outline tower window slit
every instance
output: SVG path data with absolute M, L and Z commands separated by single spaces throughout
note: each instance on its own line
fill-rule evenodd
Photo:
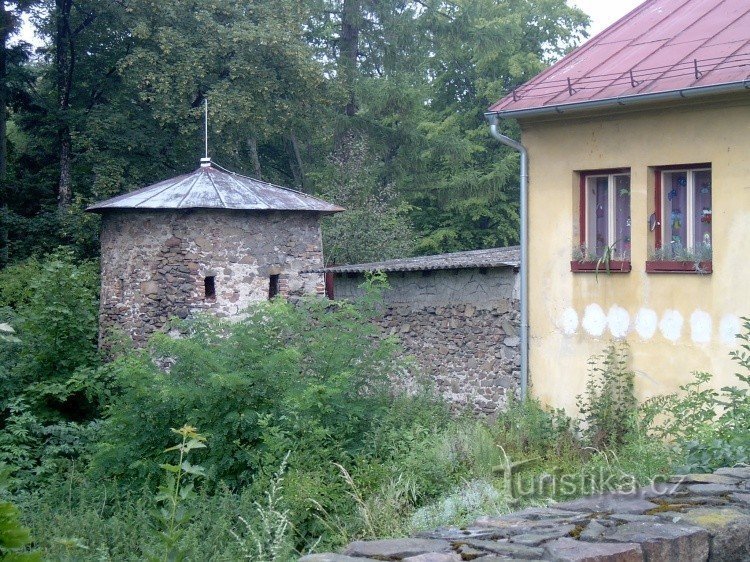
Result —
M 269 280 L 269 287 L 268 298 L 271 299 L 279 294 L 279 274 L 270 275 Z
M 205 300 L 215 300 L 216 296 L 215 283 L 215 276 L 205 276 L 204 280 Z

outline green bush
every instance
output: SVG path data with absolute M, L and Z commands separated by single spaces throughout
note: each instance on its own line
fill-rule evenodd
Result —
M 96 262 L 76 263 L 69 252 L 62 250 L 43 259 L 30 259 L 0 271 L 0 318 L 14 328 L 13 338 L 0 340 L 0 429 L 0 460 L 18 469 L 14 477 L 14 482 L 33 481 L 37 486 L 83 452 L 95 431 L 96 406 L 81 392 L 81 383 L 97 363 L 97 298 L 99 281 Z
M 709 385 L 713 377 L 707 373 L 695 373 L 694 380 L 680 387 L 681 393 L 654 398 L 644 405 L 644 416 L 654 437 L 673 442 L 679 460 L 677 470 L 681 472 L 710 471 L 723 466 L 731 466 L 737 463 L 750 463 L 750 320 L 744 319 L 744 332 L 738 335 L 741 349 L 730 352 L 731 356 L 745 373 L 734 373 L 739 383 L 716 390 Z
M 66 410 L 63 404 L 68 397 L 66 383 L 77 370 L 95 364 L 97 359 L 98 297 L 99 284 L 98 267 L 95 262 L 75 263 L 72 254 L 62 250 L 42 261 L 34 259 L 6 268 L 0 272 L 0 306 L 4 311 L 3 316 L 15 328 L 19 341 L 10 354 L 5 349 L 0 358 L 7 377 L 2 389 L 6 400 L 23 395 L 39 414 L 46 415 L 54 411 Z M 68 413 L 75 414 L 69 411 L 74 405 L 68 404 Z M 8 404 L 0 404 L 3 409 Z
M 101 440 L 93 466 L 103 474 L 141 478 L 153 473 L 153 459 L 158 458 L 172 428 L 189 419 L 203 430 L 213 446 L 199 455 L 211 478 L 235 486 L 250 484 L 260 470 L 278 466 L 288 450 L 293 451 L 289 466 L 319 466 L 322 458 L 344 459 L 362 450 L 361 438 L 388 409 L 390 384 L 387 376 L 396 374 L 400 364 L 395 358 L 392 340 L 373 341 L 374 327 L 368 320 L 366 306 L 312 299 L 293 304 L 280 299 L 252 307 L 244 321 L 233 323 L 206 317 L 182 326 L 187 331 L 181 339 L 158 334 L 147 352 L 133 352 L 103 369 L 99 376 L 110 377 L 119 390 L 110 397 Z
M 25 549 L 31 542 L 29 530 L 20 523 L 18 508 L 13 503 L 0 499 L 0 562 L 30 562 L 41 560 L 39 552 L 30 552 Z M 0 493 L 10 474 L 10 470 L 4 464 L 0 464 Z

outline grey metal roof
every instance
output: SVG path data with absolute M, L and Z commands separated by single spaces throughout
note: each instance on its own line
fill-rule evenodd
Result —
M 306 211 L 329 213 L 343 211 L 344 209 L 320 199 L 297 191 L 233 173 L 220 170 L 210 165 L 203 165 L 192 173 L 165 180 L 155 184 L 90 206 L 87 211 L 102 212 L 119 209 L 191 209 L 195 208 L 247 210 Z
M 458 252 L 409 258 L 403 258 L 371 263 L 335 266 L 314 271 L 316 272 L 353 273 L 382 271 L 387 272 L 440 270 L 467 268 L 487 268 L 510 267 L 517 268 L 520 264 L 520 246 L 507 247 Z

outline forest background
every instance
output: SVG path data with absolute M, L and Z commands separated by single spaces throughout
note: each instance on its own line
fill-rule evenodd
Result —
M 83 213 L 86 205 L 195 169 L 203 149 L 202 104 L 207 97 L 210 105 L 210 153 L 216 163 L 239 173 L 325 197 L 351 210 L 327 223 L 324 235 L 328 262 L 344 263 L 508 245 L 518 242 L 517 157 L 491 140 L 481 113 L 493 102 L 567 52 L 584 38 L 588 17 L 562 0 L 423 0 L 267 0 L 263 1 L 21 0 L 3 3 L 0 101 L 8 119 L 0 119 L 0 177 L 3 208 L 0 265 L 44 254 L 62 245 L 71 246 L 79 259 L 98 256 L 98 217 Z M 23 16 L 31 20 L 43 44 L 35 49 L 14 37 Z M 511 134 L 515 124 L 503 124 Z

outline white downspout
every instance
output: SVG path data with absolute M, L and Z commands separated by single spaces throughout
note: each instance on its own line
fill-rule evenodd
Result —
M 520 143 L 498 132 L 498 115 L 489 112 L 486 116 L 490 124 L 490 132 L 493 137 L 502 143 L 520 152 L 520 244 L 521 248 L 520 269 L 520 311 L 521 315 L 520 330 L 521 359 L 520 374 L 520 390 L 521 400 L 525 401 L 528 395 L 529 333 L 528 254 L 528 156 L 527 149 Z

